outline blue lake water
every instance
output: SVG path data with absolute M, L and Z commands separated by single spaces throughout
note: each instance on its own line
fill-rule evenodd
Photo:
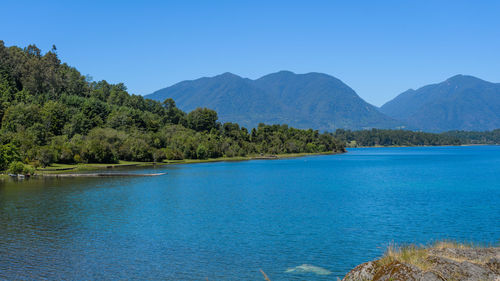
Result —
M 145 178 L 90 178 L 29 180 L 18 183 L 8 180 L 0 183 L 0 279 L 16 280 L 31 279 L 95 280 L 100 279 L 202 280 L 264 280 L 258 269 L 264 270 L 272 280 L 336 280 L 356 265 L 380 256 L 389 243 L 428 243 L 437 239 L 450 239 L 480 243 L 497 243 L 500 238 L 500 146 L 473 146 L 466 147 L 371 148 L 351 149 L 346 154 L 266 161 L 227 162 L 172 166 L 146 170 L 155 172 L 166 171 L 168 175 Z M 316 266 L 328 271 L 302 272 L 291 269 L 304 264 Z

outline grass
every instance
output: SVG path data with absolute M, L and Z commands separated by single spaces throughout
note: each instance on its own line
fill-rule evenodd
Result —
M 287 154 L 267 155 L 262 156 L 260 155 L 241 156 L 231 157 L 210 158 L 208 159 L 194 159 L 172 160 L 164 160 L 163 164 L 164 163 L 169 164 L 182 164 L 203 163 L 215 162 L 228 161 L 243 161 L 261 159 L 260 157 L 267 157 L 272 156 L 268 159 L 278 159 L 291 158 L 307 156 L 334 154 L 331 152 L 321 152 L 319 153 L 291 153 Z M 271 157 L 275 156 L 275 158 Z
M 397 246 L 391 243 L 386 250 L 382 258 L 377 261 L 379 266 L 383 266 L 395 262 L 405 263 L 413 265 L 423 270 L 428 270 L 432 265 L 427 259 L 429 255 L 425 247 L 413 245 Z
M 109 168 L 128 167 L 130 166 L 139 167 L 155 165 L 163 165 L 167 163 L 140 162 L 126 161 L 119 161 L 119 163 L 109 164 L 82 163 L 78 164 L 65 164 L 55 163 L 47 167 L 43 168 L 38 168 L 37 171 L 39 173 L 59 173 L 70 172 L 85 171 L 100 170 Z
M 442 241 L 438 241 L 432 244 L 432 248 L 437 249 L 451 248 L 456 249 L 468 249 L 478 247 L 478 245 L 474 245 L 472 242 L 466 243 L 459 243 L 455 241 L 448 240 L 444 240 Z
M 124 167 L 130 166 L 139 167 L 143 167 L 155 165 L 187 164 L 204 163 L 227 161 L 242 161 L 253 160 L 262 157 L 259 155 L 250 155 L 252 156 L 222 157 L 218 158 L 200 159 L 167 160 L 155 163 L 153 162 L 144 162 L 122 161 L 116 164 L 97 164 L 91 163 L 69 164 L 63 164 L 55 163 L 47 167 L 37 169 L 37 173 L 42 174 L 51 174 L 68 173 L 82 171 L 103 170 L 101 169 Z M 332 152 L 324 152 L 320 153 L 300 153 L 282 154 L 274 155 L 277 157 L 271 159 L 279 159 L 297 157 L 332 154 Z
M 378 265 L 381 266 L 387 265 L 393 262 L 407 263 L 415 266 L 425 271 L 431 269 L 432 264 L 429 260 L 429 249 L 468 249 L 482 247 L 482 246 L 471 243 L 461 243 L 449 240 L 443 240 L 441 241 L 437 241 L 431 244 L 418 246 L 413 244 L 409 245 L 398 246 L 394 244 L 389 245 L 381 259 L 377 261 Z M 470 260 L 456 256 L 450 256 L 443 252 L 443 257 L 454 260 L 458 262 L 468 261 L 480 264 L 484 263 L 484 261 L 476 260 Z
M 184 164 L 203 163 L 217 162 L 226 161 L 241 161 L 250 160 L 253 158 L 249 157 L 221 157 L 219 158 L 199 159 L 192 159 L 172 160 L 164 160 L 163 163 L 166 164 Z

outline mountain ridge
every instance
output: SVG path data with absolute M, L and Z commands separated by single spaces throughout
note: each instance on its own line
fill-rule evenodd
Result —
M 380 111 L 391 117 L 406 123 L 410 126 L 419 129 L 432 132 L 438 132 L 454 130 L 477 130 L 482 131 L 500 128 L 500 83 L 494 83 L 469 75 L 458 74 L 438 83 L 426 85 L 415 90 L 410 89 L 397 96 L 380 107 Z
M 235 74 L 227 72 L 215 76 L 183 81 L 145 96 L 155 100 L 163 100 L 167 98 L 173 98 L 181 109 L 189 111 L 199 107 L 209 107 L 219 112 L 221 120 L 225 122 L 236 122 L 248 127 L 255 127 L 260 123 L 286 124 L 300 128 L 312 128 L 324 131 L 332 131 L 339 128 L 352 129 L 381 128 L 399 128 L 402 123 L 384 115 L 374 106 L 363 100 L 354 90 L 337 78 L 327 74 L 316 72 L 297 74 L 290 71 L 284 70 L 268 74 L 254 80 L 241 77 Z

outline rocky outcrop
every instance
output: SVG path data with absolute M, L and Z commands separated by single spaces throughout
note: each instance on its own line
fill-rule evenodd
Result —
M 416 258 L 411 257 L 412 253 L 405 252 L 404 255 L 385 256 L 379 260 L 369 262 L 359 265 L 350 271 L 342 280 L 345 281 L 397 281 L 395 280 L 405 281 L 500 281 L 500 248 L 458 248 L 452 247 L 448 248 L 438 247 L 433 248 L 420 249 Z

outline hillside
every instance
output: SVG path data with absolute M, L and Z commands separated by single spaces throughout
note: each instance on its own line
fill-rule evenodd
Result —
M 381 112 L 409 124 L 412 128 L 435 132 L 455 130 L 474 130 L 478 131 L 491 130 L 500 128 L 500 84 L 485 81 L 472 76 L 460 75 L 456 75 L 440 83 L 425 86 L 416 90 L 408 90 L 385 104 L 380 108 Z
M 159 162 L 169 160 L 241 157 L 256 155 L 344 151 L 343 145 L 330 135 L 311 130 L 299 130 L 283 125 L 261 125 L 250 131 L 234 123 L 219 123 L 217 112 L 206 108 L 196 108 L 188 113 L 178 109 L 172 99 L 160 102 L 129 94 L 123 84 L 110 84 L 105 81 L 90 81 L 76 69 L 60 62 L 55 49 L 44 54 L 33 44 L 25 48 L 7 47 L 0 41 L 0 171 L 8 169 L 18 174 L 25 168 L 24 163 L 36 167 L 43 167 L 56 163 L 72 164 L 83 163 L 116 163 L 123 161 Z M 245 83 L 240 83 L 239 79 L 228 77 L 228 85 L 235 81 L 234 85 L 244 87 Z
M 285 123 L 298 128 L 311 128 L 323 131 L 332 131 L 338 128 L 357 129 L 374 128 L 396 128 L 403 124 L 380 113 L 377 108 L 367 103 L 357 95 L 355 91 L 338 79 L 328 75 L 319 73 L 296 74 L 288 71 L 283 71 L 267 75 L 255 80 L 243 78 L 233 74 L 227 73 L 213 77 L 181 82 L 170 87 L 159 90 L 145 97 L 160 101 L 173 97 L 180 109 L 188 111 L 201 106 L 207 107 L 216 110 L 223 121 L 237 122 L 247 127 L 255 127 L 261 122 L 275 124 Z

